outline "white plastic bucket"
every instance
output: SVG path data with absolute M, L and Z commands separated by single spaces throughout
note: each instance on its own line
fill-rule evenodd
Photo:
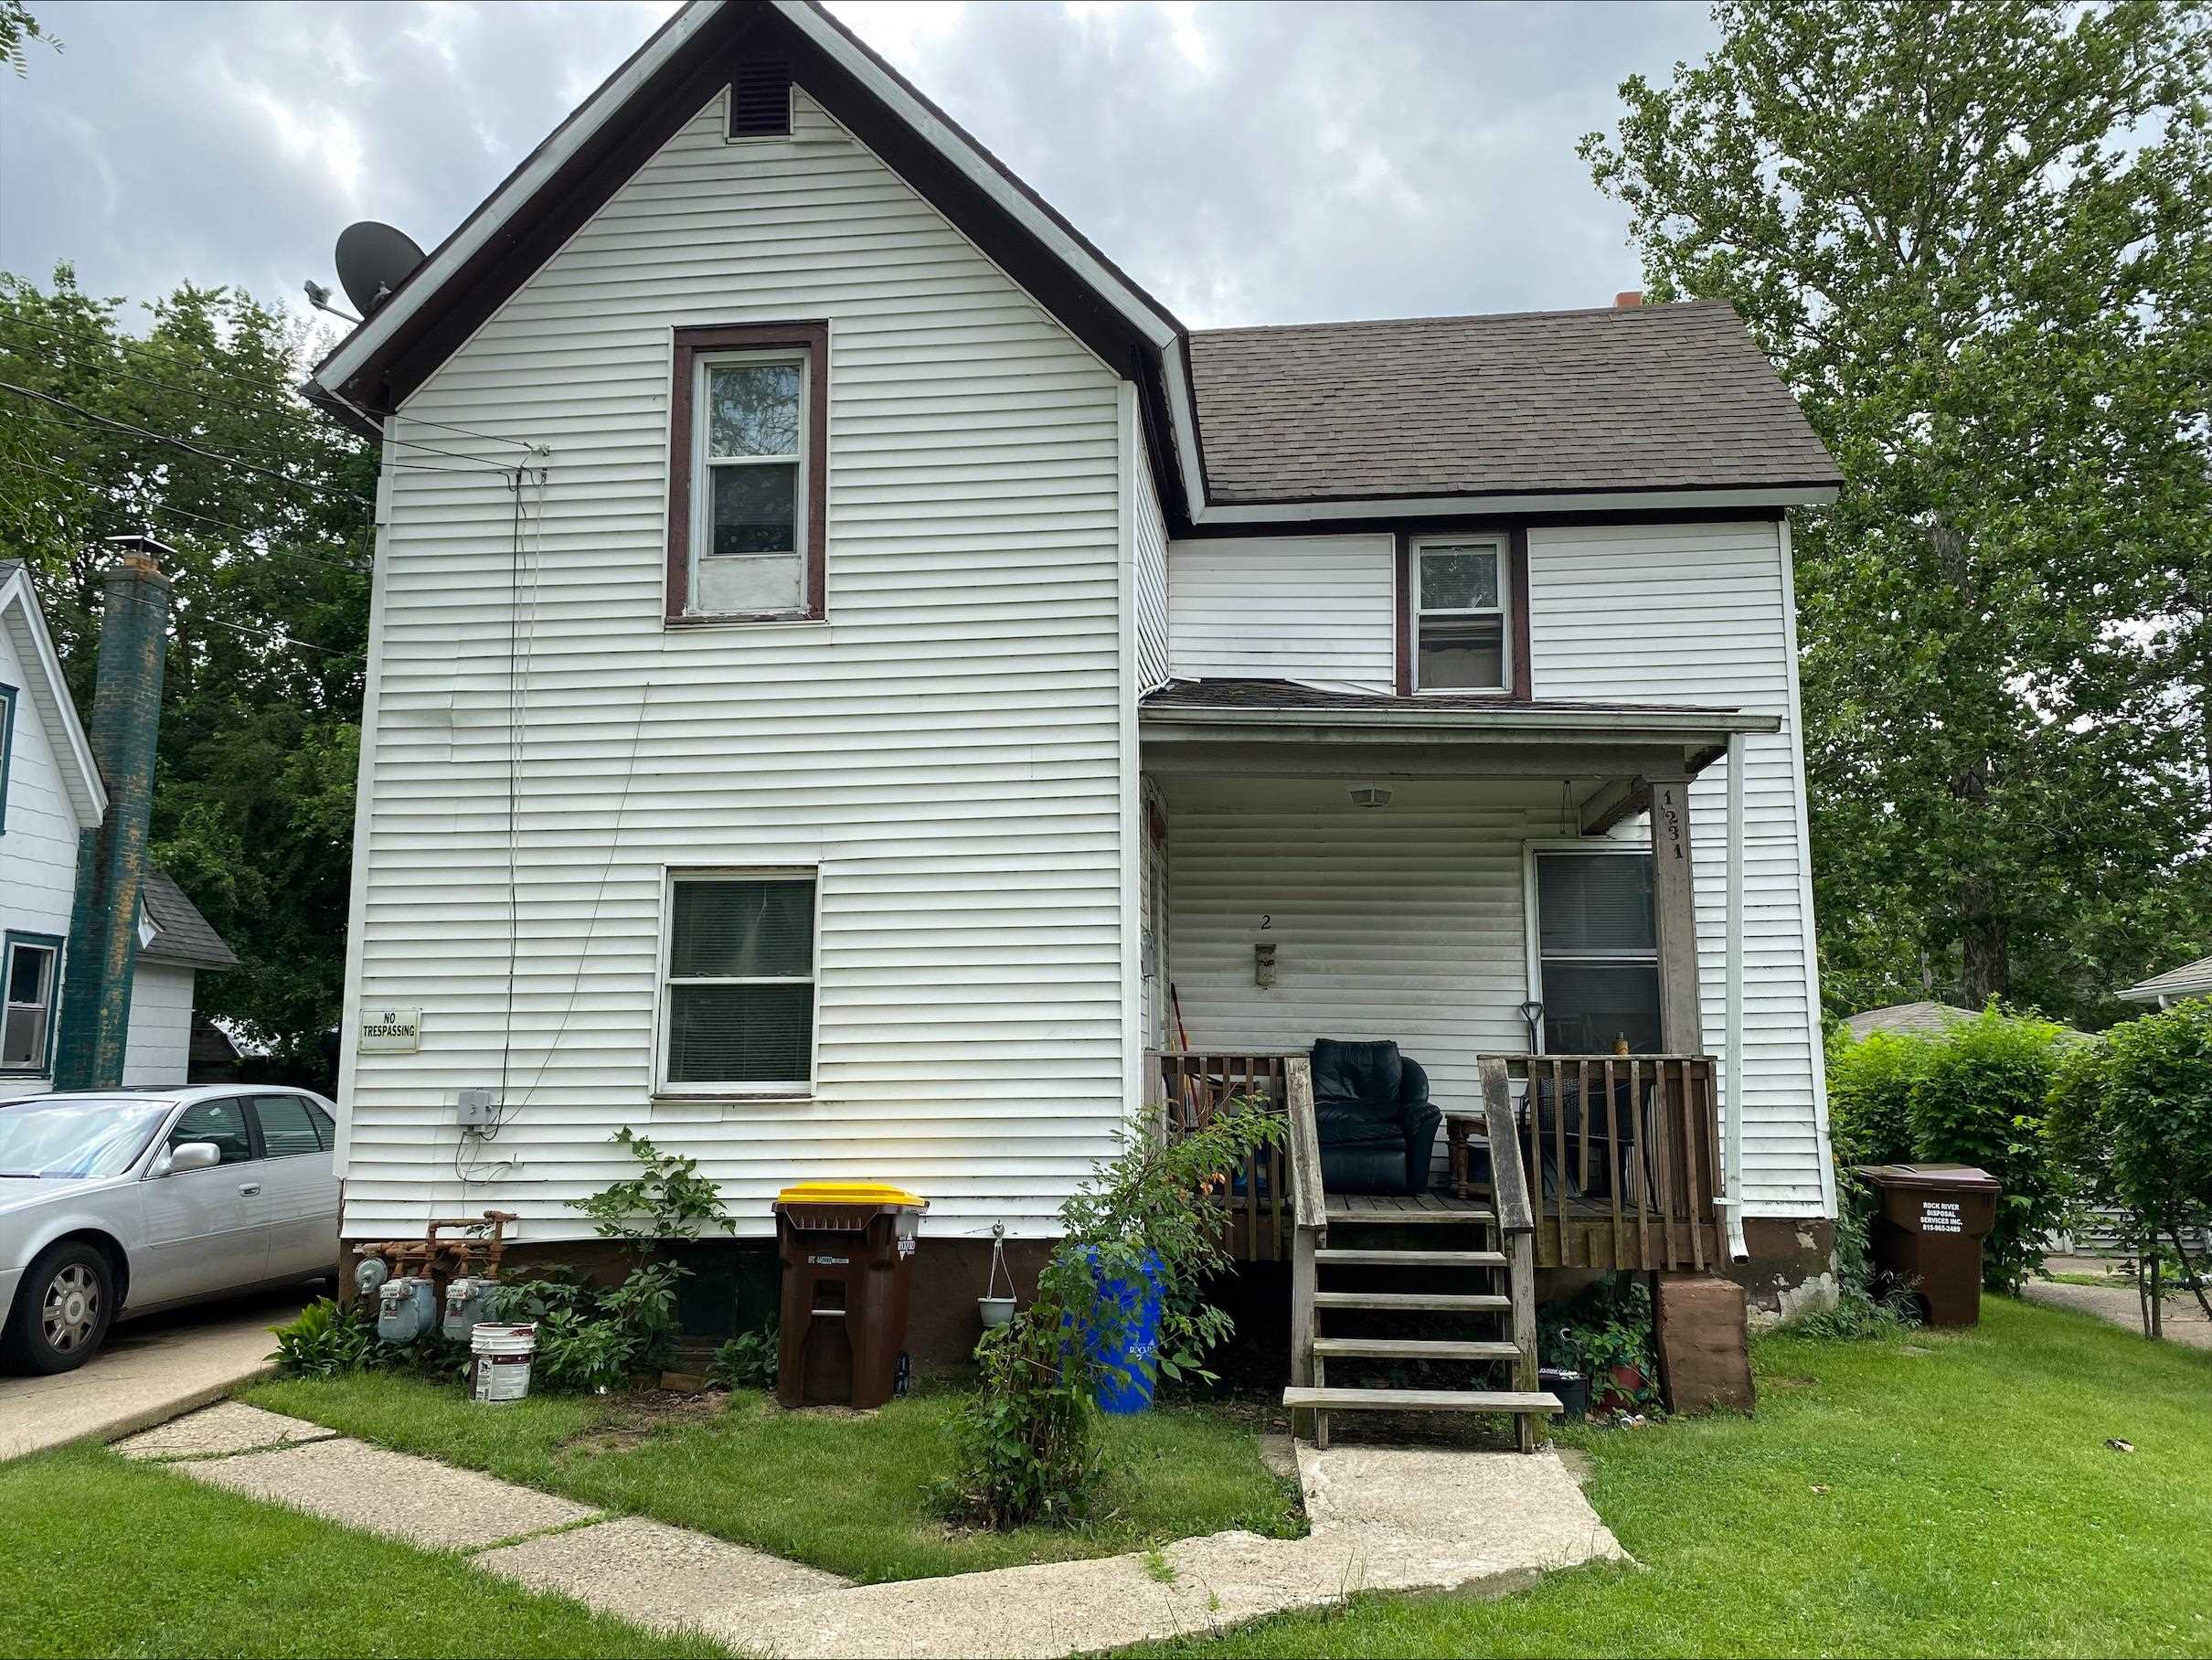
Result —
M 535 1344 L 535 1324 L 511 1325 L 485 1323 L 473 1326 L 471 1338 L 473 1365 L 473 1398 L 478 1403 L 499 1404 L 526 1398 Z

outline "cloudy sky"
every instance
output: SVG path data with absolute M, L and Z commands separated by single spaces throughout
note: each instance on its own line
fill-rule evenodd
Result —
M 1614 121 L 1619 81 L 1637 69 L 1656 80 L 1714 39 L 1702 4 L 1005 4 L 986 0 L 832 0 L 834 9 L 1192 326 L 1600 304 L 1638 281 L 1620 208 L 1598 197 L 1572 150 L 1578 134 Z M 331 281 L 330 247 L 345 223 L 381 218 L 431 247 L 673 8 L 665 3 L 169 0 L 153 5 L 32 0 L 61 52 L 32 46 L 27 80 L 0 73 L 0 268 L 40 279 L 66 259 L 89 290 L 141 302 L 187 282 L 241 285 L 263 299 L 296 301 L 303 278 Z

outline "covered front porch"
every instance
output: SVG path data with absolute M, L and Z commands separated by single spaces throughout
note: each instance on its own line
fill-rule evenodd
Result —
M 1722 1132 L 1721 1092 L 1741 1030 L 1742 767 L 1727 768 L 1727 834 L 1703 851 L 1692 846 L 1690 782 L 1777 721 L 1727 710 L 1324 692 L 1272 682 L 1166 687 L 1143 705 L 1145 1010 L 1148 1086 L 1171 1126 L 1194 1123 L 1241 1094 L 1278 1102 L 1292 1121 L 1287 1144 L 1232 1176 L 1225 1217 L 1239 1258 L 1292 1264 L 1294 1405 L 1325 1410 L 1402 1405 L 1540 1415 L 1549 1399 L 1535 1388 L 1534 1275 L 1540 1269 L 1705 1272 L 1743 1254 L 1736 1211 L 1739 1162 Z M 1404 1178 L 1330 1145 L 1347 1120 L 1325 1069 L 1316 1114 L 1313 1048 L 1317 1039 L 1395 1043 L 1403 1062 Z M 1513 1388 L 1362 1391 L 1326 1388 L 1331 1359 L 1453 1363 L 1505 1368 Z M 1707 979 L 1720 1018 L 1708 1022 L 1700 980 L 1701 900 Z M 1405 1322 L 1431 1314 L 1442 1335 L 1407 1335 Z

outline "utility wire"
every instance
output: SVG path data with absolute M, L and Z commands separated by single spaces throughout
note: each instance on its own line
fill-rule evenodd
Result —
M 337 657 L 355 658 L 363 654 L 356 649 L 336 648 L 321 645 L 284 633 L 241 624 L 207 616 L 196 616 L 191 619 L 195 625 L 210 625 L 226 629 L 242 634 L 266 638 L 288 646 L 294 646 Z
M 277 533 L 267 530 L 254 531 L 227 521 L 161 503 L 131 504 L 131 510 L 179 516 L 227 531 L 247 541 L 271 537 Z M 286 547 L 265 546 L 251 549 L 264 557 L 283 558 L 362 575 L 370 574 L 371 567 L 339 559 L 300 552 Z M 82 485 L 85 482 L 59 470 L 18 459 L 15 464 L 68 483 Z M 129 516 L 126 509 L 109 504 L 102 504 L 111 521 Z
M 205 448 L 183 439 L 105 417 L 62 398 L 0 380 L 0 390 L 28 398 L 79 415 L 102 426 L 140 438 L 165 443 L 219 463 L 236 467 L 267 477 L 292 487 L 314 489 L 320 495 L 340 496 L 374 508 L 373 501 L 354 492 L 324 488 L 309 481 L 294 478 L 267 466 Z
M 289 408 L 296 408 L 306 401 L 293 386 L 211 366 L 204 366 L 202 372 L 282 399 Z M 487 442 L 505 443 L 526 450 L 534 447 L 526 441 L 402 412 L 398 419 L 483 439 Z M 27 318 L 10 319 L 11 325 L 46 335 L 51 339 L 73 342 L 73 337 Z M 200 389 L 141 375 L 129 377 L 176 390 L 197 394 Z M 126 372 L 103 366 L 79 365 L 97 373 L 122 375 Z

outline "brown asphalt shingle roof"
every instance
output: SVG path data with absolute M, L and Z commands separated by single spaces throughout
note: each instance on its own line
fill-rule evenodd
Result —
M 1834 464 L 1731 306 L 1722 301 L 1591 310 L 1196 331 L 1189 336 L 1192 368 L 1211 496 L 1216 502 L 1283 502 L 1369 497 L 1831 484 L 1841 481 Z
M 141 958 L 216 971 L 239 965 L 235 953 L 171 878 L 157 868 L 148 867 L 142 888 L 141 901 L 156 931 L 154 940 L 140 950 Z

